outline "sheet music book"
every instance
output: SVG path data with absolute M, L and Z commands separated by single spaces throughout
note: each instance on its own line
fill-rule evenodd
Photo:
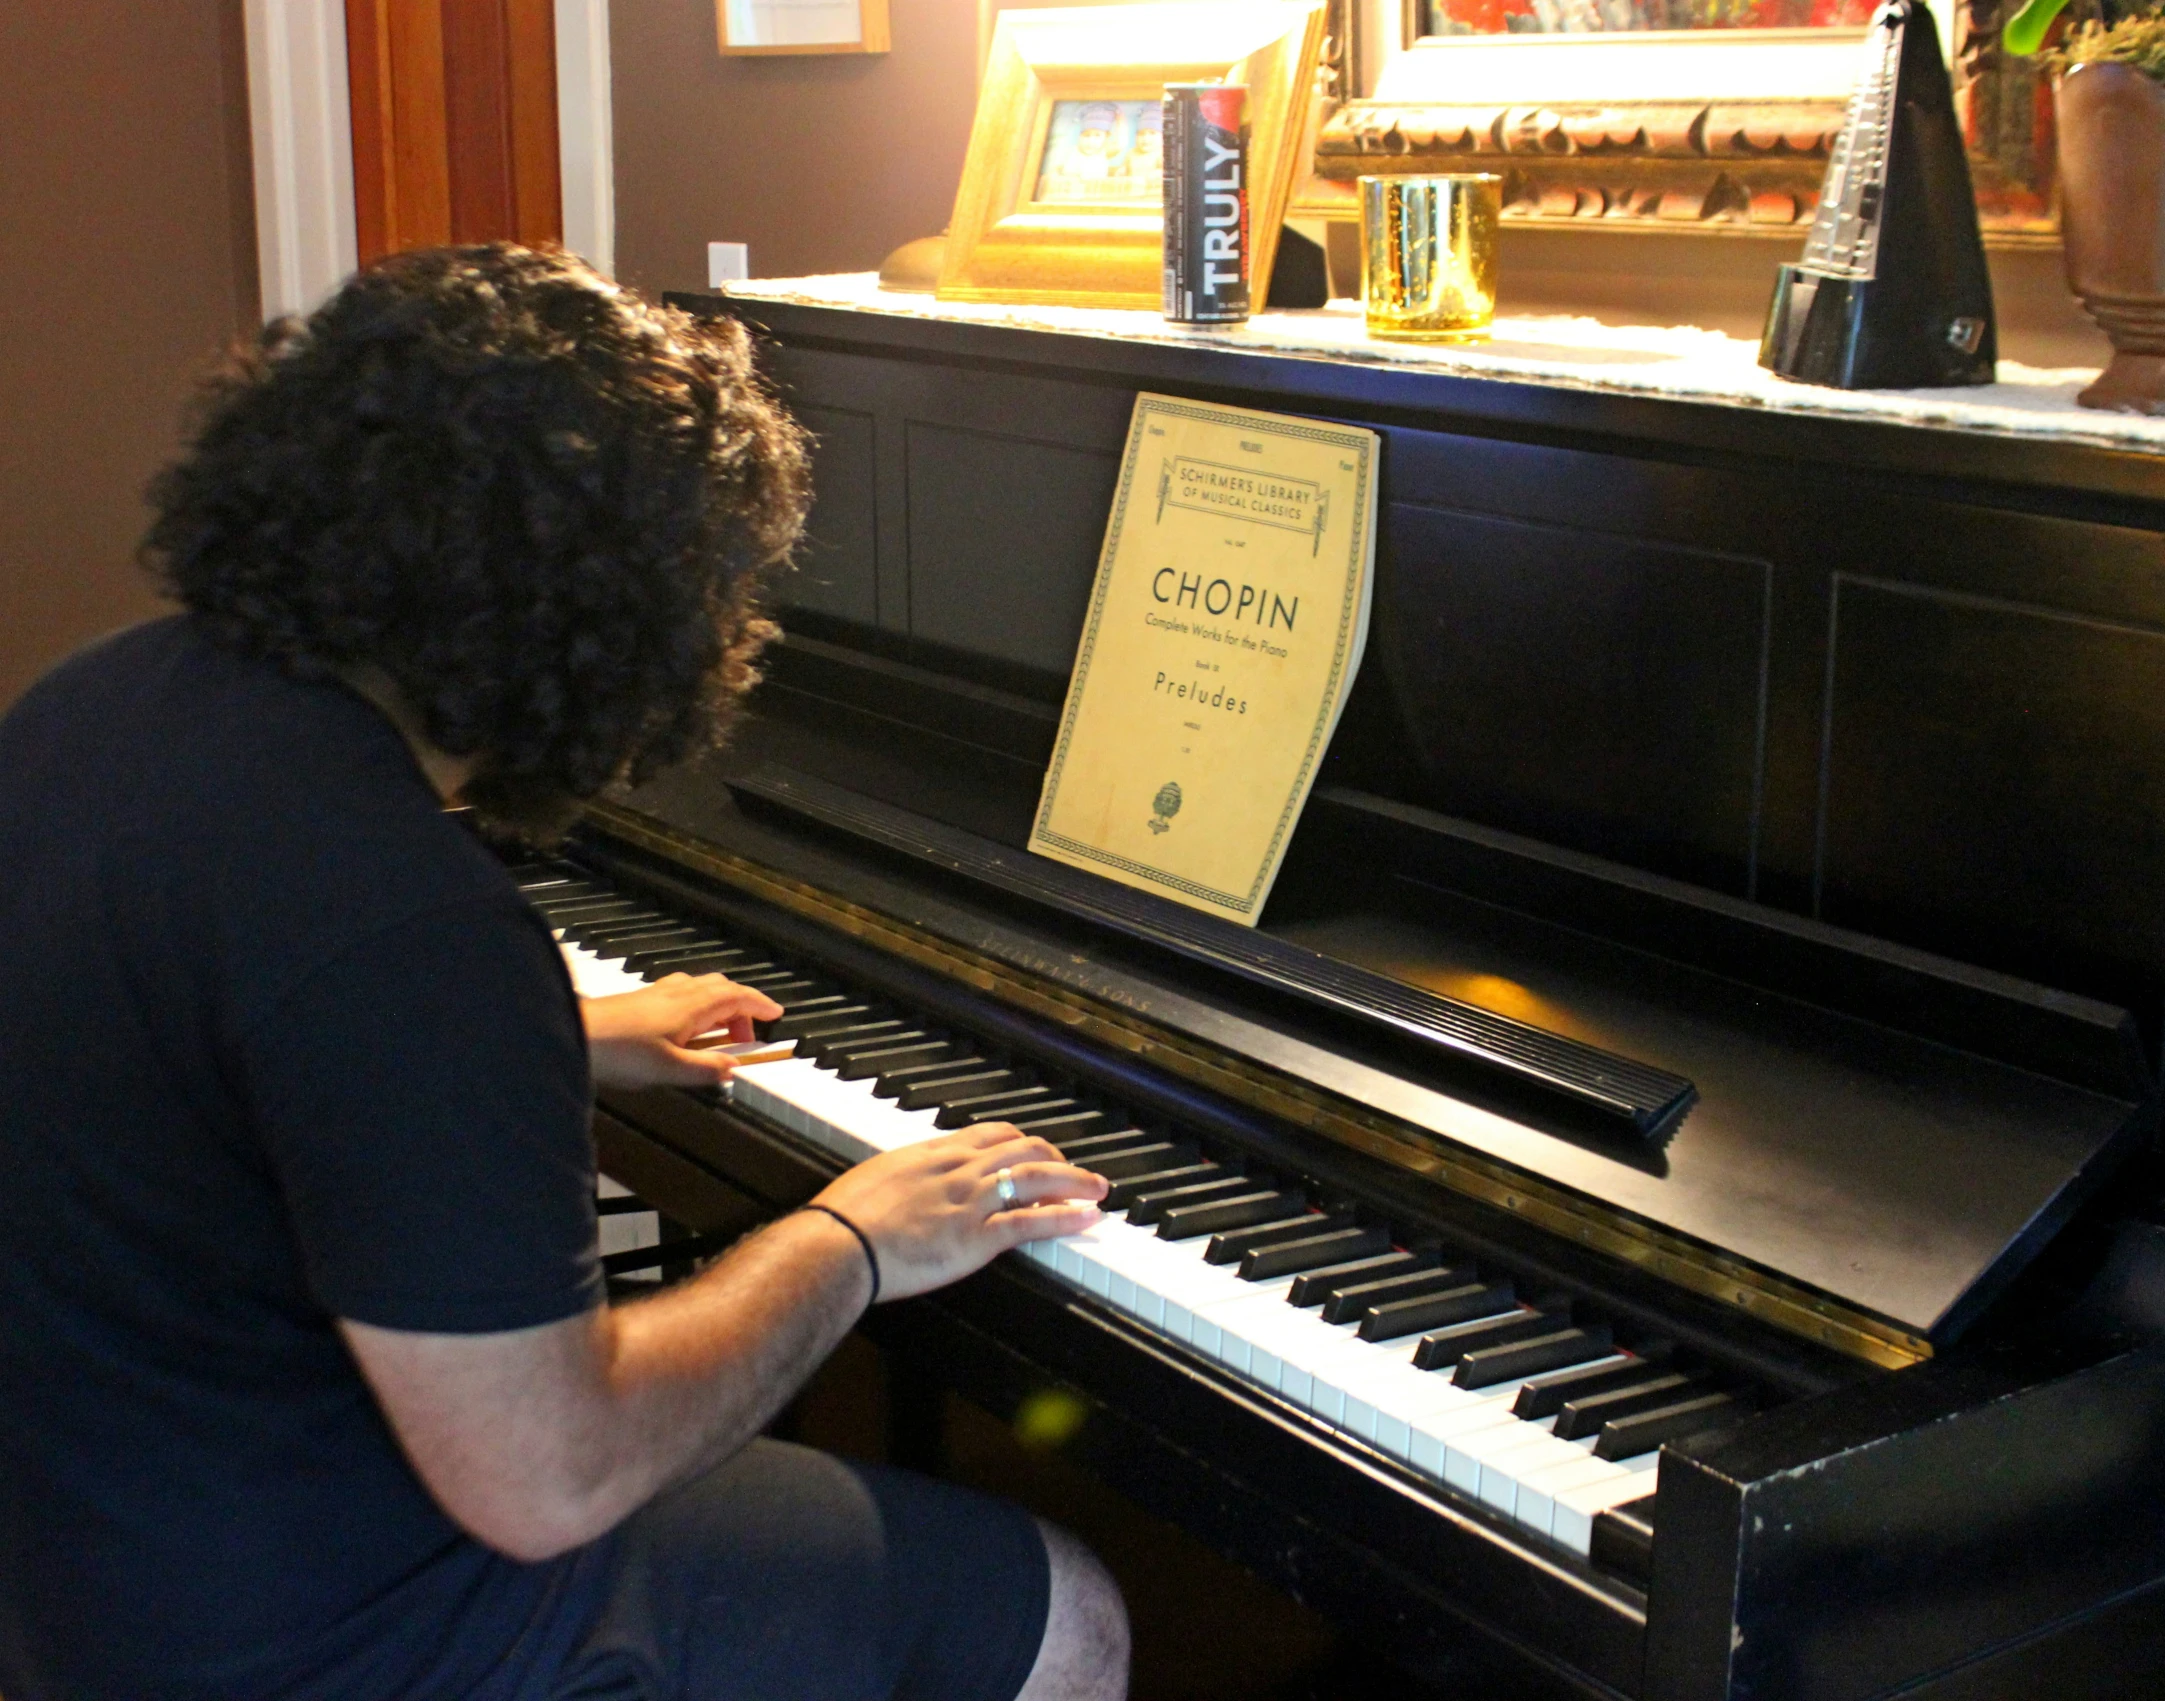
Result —
M 1369 429 L 1143 393 L 1139 395 L 1060 730 L 1029 845 L 1034 852 L 1250 925 L 1265 903 L 1363 655 L 1370 610 L 1379 437 Z

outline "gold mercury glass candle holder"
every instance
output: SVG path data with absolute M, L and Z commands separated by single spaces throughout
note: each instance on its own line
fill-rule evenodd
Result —
M 1416 341 L 1473 341 L 1487 338 L 1493 320 L 1501 178 L 1487 173 L 1437 176 L 1366 176 L 1359 178 L 1363 234 L 1363 294 L 1368 334 L 1377 338 Z

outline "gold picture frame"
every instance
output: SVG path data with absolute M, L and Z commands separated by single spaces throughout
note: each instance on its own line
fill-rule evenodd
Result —
M 715 0 L 717 34 L 720 54 L 731 57 L 859 53 L 884 54 L 891 50 L 889 0 Z
M 1145 148 L 1152 112 L 1165 84 L 1230 78 L 1248 86 L 1252 300 L 1262 304 L 1301 157 L 1325 25 L 1323 0 L 1170 0 L 1164 3 L 1002 12 L 997 22 L 936 292 L 943 300 L 1155 309 L 1162 299 L 1162 218 Z

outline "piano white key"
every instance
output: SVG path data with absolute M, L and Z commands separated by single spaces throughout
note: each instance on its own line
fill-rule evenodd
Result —
M 846 1081 L 808 1060 L 792 1058 L 780 1062 L 745 1066 L 734 1074 L 731 1091 L 737 1102 L 768 1115 L 852 1162 L 936 1135 L 936 1111 L 903 1111 L 892 1101 L 876 1097 L 872 1080 Z
M 1514 1518 L 1540 1535 L 1552 1536 L 1556 1495 L 1567 1490 L 1590 1486 L 1629 1474 L 1622 1465 L 1593 1458 L 1590 1439 L 1583 1443 L 1562 1443 L 1577 1450 L 1576 1458 L 1529 1471 L 1519 1482 Z
M 1441 1481 L 1452 1482 L 1447 1468 L 1449 1443 L 1463 1433 L 1494 1424 L 1520 1421 L 1511 1417 L 1510 1406 L 1513 1396 L 1509 1391 L 1479 1396 L 1469 1401 L 1441 1404 L 1410 1419 L 1410 1458 L 1415 1467 Z M 1460 1476 L 1455 1485 L 1470 1493 L 1478 1492 L 1478 1466 L 1461 1453 Z
M 642 988 L 649 983 L 642 977 L 628 973 L 620 963 L 603 961 L 582 946 L 560 941 L 559 946 L 577 993 L 583 997 L 601 997 Z
M 1658 1453 L 1648 1453 L 1636 1459 L 1616 1462 L 1624 1468 L 1624 1476 L 1562 1489 L 1555 1495 L 1551 1534 L 1553 1541 L 1582 1556 L 1590 1554 L 1592 1522 L 1599 1512 L 1655 1492 L 1658 1484 Z
M 1451 1452 L 1465 1455 L 1474 1468 L 1475 1492 L 1484 1503 L 1507 1515 L 1515 1514 L 1519 1481 L 1543 1468 L 1563 1462 L 1573 1444 L 1557 1440 L 1550 1431 L 1554 1419 L 1537 1421 L 1513 1419 L 1508 1426 L 1491 1426 L 1462 1433 L 1450 1443 Z
M 1275 1350 L 1278 1339 L 1273 1327 L 1276 1315 L 1293 1310 L 1285 1301 L 1292 1284 L 1291 1276 L 1264 1282 L 1245 1282 L 1233 1273 L 1233 1290 L 1221 1298 L 1205 1299 L 1199 1295 L 1193 1309 L 1200 1322 L 1217 1330 L 1217 1340 L 1211 1354 L 1232 1368 L 1275 1390 L 1278 1386 L 1281 1354 Z M 1206 1270 L 1232 1272 L 1233 1266 L 1201 1266 Z

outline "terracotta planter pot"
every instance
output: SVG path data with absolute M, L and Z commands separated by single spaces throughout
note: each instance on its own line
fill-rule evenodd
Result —
M 2165 87 L 2128 65 L 2094 61 L 2071 68 L 2055 87 L 2064 251 L 2069 286 L 2111 340 L 2115 353 L 2103 374 L 2078 398 L 2085 407 L 2165 415 Z

